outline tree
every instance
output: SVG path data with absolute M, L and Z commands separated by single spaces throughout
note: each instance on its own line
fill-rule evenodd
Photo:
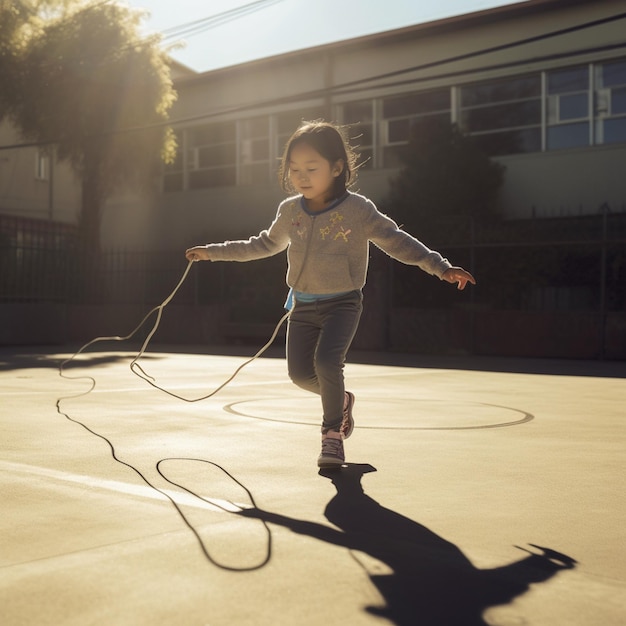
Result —
M 170 77 L 168 55 L 160 46 L 160 36 L 142 37 L 139 31 L 141 14 L 114 2 L 75 0 L 27 0 L 17 3 L 0 0 L 0 116 L 9 119 L 27 140 L 54 147 L 57 159 L 69 162 L 80 178 L 82 186 L 82 206 L 78 226 L 85 252 L 97 252 L 100 248 L 100 226 L 103 204 L 114 190 L 125 184 L 144 185 L 154 179 L 163 161 L 172 162 L 177 148 L 173 132 L 166 124 L 175 95 Z
M 504 167 L 492 161 L 474 142 L 471 137 L 464 135 L 456 125 L 429 121 L 412 125 L 407 148 L 400 156 L 404 168 L 391 182 L 391 191 L 387 203 L 395 219 L 403 223 L 409 231 L 422 234 L 426 230 L 430 237 L 439 235 L 460 218 L 492 218 L 497 216 L 497 197 L 504 178 Z

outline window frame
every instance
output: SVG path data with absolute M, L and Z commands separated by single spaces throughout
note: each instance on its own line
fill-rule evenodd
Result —
M 352 130 L 353 140 L 358 145 L 359 125 L 348 113 L 349 106 L 356 105 L 370 109 L 363 122 L 370 135 L 368 142 L 358 147 L 365 156 L 367 169 L 381 170 L 390 168 L 391 152 L 407 145 L 410 126 L 418 120 L 444 116 L 471 136 L 478 138 L 494 137 L 490 157 L 502 157 L 591 147 L 626 142 L 621 137 L 626 131 L 626 106 L 614 111 L 614 93 L 620 97 L 619 103 L 626 102 L 626 75 L 621 83 L 622 64 L 626 68 L 626 56 L 598 61 L 566 65 L 445 85 L 411 89 L 407 87 L 395 93 L 387 86 L 383 92 L 339 97 L 332 105 L 333 117 Z M 227 119 L 189 126 L 177 130 L 182 158 L 173 166 L 164 166 L 162 191 L 182 191 L 211 188 L 224 185 L 193 185 L 193 172 L 229 170 L 231 179 L 225 186 L 243 186 L 263 183 L 264 175 L 254 174 L 254 167 L 265 171 L 268 185 L 274 175 L 285 144 L 298 120 L 323 118 L 329 102 L 309 100 L 277 111 L 260 111 L 241 119 Z M 526 102 L 538 102 L 539 114 L 536 121 L 475 130 L 465 129 L 467 113 Z M 550 76 L 577 69 L 586 68 L 587 89 L 561 87 L 550 89 Z M 231 140 L 200 143 L 194 146 L 193 134 L 203 127 L 213 125 L 232 125 L 233 136 Z M 551 129 L 565 129 L 584 124 L 586 139 L 572 145 L 554 146 L 550 142 Z M 498 83 L 512 82 L 510 96 L 515 94 L 514 81 L 527 78 L 539 80 L 539 90 L 535 96 L 533 83 L 520 87 L 520 97 L 507 97 L 507 87 L 503 84 L 500 98 L 489 100 L 489 85 L 493 84 L 494 94 Z M 232 156 L 220 163 L 200 165 L 200 150 L 230 145 Z M 565 115 L 566 98 L 586 96 L 586 115 Z M 427 105 L 429 95 L 447 94 L 448 107 L 420 108 L 420 97 Z M 617 64 L 618 83 L 604 85 L 603 68 Z M 407 98 L 407 112 L 396 111 L 386 117 L 385 104 Z M 475 93 L 477 101 L 463 104 L 463 89 L 479 88 L 482 84 L 486 87 L 485 94 Z M 606 124 L 616 121 L 618 140 L 606 140 Z M 406 139 L 393 135 L 393 124 L 407 123 Z M 251 122 L 265 124 L 264 132 L 258 133 L 245 127 Z M 254 144 L 258 141 L 265 142 L 267 154 L 255 154 Z M 167 189 L 166 177 L 180 180 L 171 189 Z M 521 142 L 519 149 L 509 151 L 514 142 Z M 411 97 L 415 98 L 415 111 L 410 108 Z

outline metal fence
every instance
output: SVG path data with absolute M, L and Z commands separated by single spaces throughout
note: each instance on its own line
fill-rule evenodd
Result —
M 474 222 L 437 223 L 428 230 L 426 241 L 456 263 L 468 268 L 480 279 L 478 289 L 470 290 L 475 304 L 513 310 L 626 310 L 626 214 L 604 210 L 595 216 L 478 224 Z M 98 257 L 79 258 L 75 229 L 68 225 L 0 216 L 0 302 L 44 301 L 99 304 L 129 303 L 150 305 L 160 302 L 176 283 L 186 266 L 182 251 L 149 251 L 107 250 Z M 204 304 L 218 302 L 231 302 L 255 315 L 266 309 L 268 300 L 284 295 L 284 257 L 255 262 L 254 267 L 238 264 L 199 264 L 177 296 L 180 302 Z M 438 288 L 430 289 L 422 274 L 397 263 L 390 263 L 387 271 L 393 287 L 390 306 L 428 308 L 447 306 L 454 297 Z M 373 257 L 373 267 L 386 261 Z
M 492 222 L 460 221 L 439 222 L 432 223 L 429 241 L 436 241 L 435 247 L 455 262 L 471 270 L 479 280 L 478 288 L 469 290 L 468 295 L 475 306 L 506 310 L 533 311 L 592 311 L 601 313 L 626 310 L 626 212 L 613 213 L 607 205 L 602 205 L 596 215 Z M 392 306 L 436 308 L 452 305 L 456 295 L 436 289 L 420 294 L 416 293 L 415 284 L 424 281 L 409 268 L 394 264 L 391 273 L 394 284 Z
M 597 215 L 483 223 L 471 221 L 431 222 L 425 226 L 423 239 L 454 262 L 471 270 L 479 280 L 477 287 L 460 294 L 414 269 L 389 260 L 384 255 L 373 252 L 370 271 L 384 276 L 385 293 L 381 305 L 391 310 L 406 308 L 436 310 L 463 307 L 476 310 L 541 311 L 588 311 L 603 315 L 626 310 L 626 212 L 613 212 L 605 205 Z M 79 258 L 75 228 L 66 225 L 0 216 L 0 302 L 47 302 L 102 305 L 133 304 L 153 306 L 163 301 L 177 283 L 186 266 L 182 250 L 157 252 L 105 251 L 96 258 Z M 280 316 L 286 291 L 284 279 L 286 266 L 284 255 L 251 263 L 198 263 L 174 300 L 180 304 L 222 304 L 229 312 L 231 321 L 241 323 L 272 322 Z

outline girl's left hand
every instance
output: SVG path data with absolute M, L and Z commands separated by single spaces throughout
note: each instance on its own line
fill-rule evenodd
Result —
M 442 279 L 452 284 L 457 283 L 457 288 L 462 291 L 468 283 L 475 285 L 476 281 L 470 273 L 459 267 L 451 267 L 442 275 Z

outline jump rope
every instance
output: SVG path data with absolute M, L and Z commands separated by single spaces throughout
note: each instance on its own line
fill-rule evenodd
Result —
M 232 375 L 211 392 L 198 398 L 186 398 L 170 391 L 158 385 L 153 377 L 147 374 L 138 362 L 145 352 L 149 344 L 159 327 L 164 309 L 171 301 L 184 283 L 195 261 L 190 261 L 177 285 L 161 304 L 150 310 L 136 327 L 127 336 L 106 336 L 98 337 L 86 343 L 68 359 L 64 360 L 59 367 L 60 376 L 69 379 L 84 379 L 89 377 L 70 377 L 64 374 L 65 367 L 88 348 L 97 343 L 105 341 L 125 341 L 131 339 L 143 326 L 153 313 L 157 314 L 153 325 L 137 354 L 130 363 L 130 370 L 140 378 L 155 388 L 171 396 L 183 401 L 191 403 L 199 402 L 210 398 L 215 395 L 232 381 L 244 368 L 262 355 L 273 343 L 282 325 L 290 315 L 291 310 L 284 314 L 277 324 L 269 340 L 251 357 L 245 361 L 234 371 Z
M 107 341 L 121 342 L 131 339 L 155 312 L 156 318 L 139 351 L 130 363 L 130 370 L 137 376 L 155 388 L 175 398 L 190 403 L 199 402 L 212 397 L 232 381 L 244 368 L 262 355 L 274 341 L 282 325 L 290 314 L 290 310 L 279 320 L 269 340 L 251 357 L 242 363 L 227 379 L 211 392 L 197 398 L 187 398 L 172 392 L 158 385 L 153 377 L 148 374 L 138 363 L 159 327 L 164 309 L 172 300 L 186 279 L 195 261 L 190 260 L 177 285 L 161 304 L 149 311 L 135 328 L 126 336 L 100 336 L 86 343 L 69 358 L 61 362 L 58 375 L 69 380 L 90 380 L 90 388 L 86 391 L 76 395 L 59 398 L 56 403 L 57 412 L 68 420 L 80 426 L 93 435 L 104 441 L 109 447 L 113 459 L 118 463 L 133 471 L 146 485 L 167 499 L 174 508 L 184 523 L 195 536 L 205 557 L 208 561 L 224 570 L 241 572 L 261 569 L 270 561 L 272 548 L 272 535 L 269 527 L 264 520 L 259 520 L 263 525 L 266 538 L 265 556 L 257 563 L 251 566 L 235 567 L 220 562 L 212 556 L 199 532 L 190 521 L 175 498 L 166 491 L 156 486 L 135 466 L 119 457 L 112 441 L 83 422 L 72 417 L 61 408 L 62 401 L 89 395 L 96 388 L 96 379 L 90 376 L 70 376 L 65 373 L 65 368 L 88 348 L 97 343 Z M 156 471 L 168 483 L 202 501 L 229 513 L 233 513 L 232 508 L 227 507 L 214 500 L 206 498 L 167 477 L 162 466 L 166 461 L 190 461 L 204 463 L 217 469 L 241 488 L 247 496 L 252 507 L 258 508 L 252 493 L 249 489 L 223 467 L 205 459 L 171 457 L 159 460 L 156 464 Z M 237 509 L 241 509 L 240 505 L 230 502 Z
M 282 324 L 290 317 L 291 310 L 284 314 L 278 322 L 268 341 L 251 357 L 246 360 L 223 382 L 211 392 L 196 398 L 186 398 L 162 387 L 138 363 L 159 327 L 164 309 L 175 296 L 186 279 L 195 261 L 190 260 L 177 285 L 161 304 L 149 311 L 135 328 L 127 336 L 106 336 L 98 337 L 86 343 L 69 358 L 61 362 L 58 374 L 63 378 L 71 380 L 90 380 L 91 386 L 87 391 L 71 396 L 59 398 L 56 403 L 57 412 L 68 420 L 80 426 L 93 435 L 104 441 L 109 447 L 113 460 L 131 470 L 150 488 L 160 494 L 170 502 L 184 523 L 194 535 L 204 555 L 210 563 L 222 569 L 230 571 L 243 572 L 261 569 L 270 561 L 272 550 L 272 537 L 270 528 L 265 520 L 260 519 L 266 536 L 265 556 L 254 565 L 239 567 L 231 566 L 220 562 L 212 556 L 199 532 L 189 520 L 176 500 L 166 491 L 153 484 L 139 469 L 119 457 L 111 440 L 79 420 L 72 417 L 61 409 L 62 401 L 81 397 L 90 394 L 96 386 L 96 380 L 90 376 L 68 376 L 65 372 L 65 368 L 89 347 L 99 342 L 110 341 L 120 342 L 131 339 L 155 312 L 156 318 L 139 351 L 130 363 L 130 371 L 153 387 L 173 397 L 188 403 L 198 402 L 211 398 L 231 382 L 244 368 L 262 355 L 274 341 Z M 162 466 L 166 461 L 186 461 L 204 463 L 217 469 L 236 484 L 245 492 L 252 507 L 258 509 L 253 495 L 249 489 L 222 466 L 209 460 L 180 457 L 171 457 L 159 460 L 156 464 L 156 471 L 166 482 L 192 496 L 225 512 L 233 514 L 233 509 L 222 505 L 217 501 L 206 498 L 167 477 Z M 520 411 L 526 415 L 520 420 L 495 425 L 460 427 L 458 428 L 484 428 L 517 425 L 533 419 L 533 415 Z M 235 509 L 243 509 L 240 505 L 230 502 Z

